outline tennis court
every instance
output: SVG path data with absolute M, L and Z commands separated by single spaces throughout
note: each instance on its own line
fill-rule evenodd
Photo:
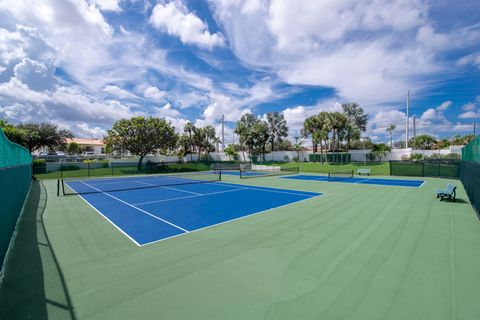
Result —
M 416 188 L 421 188 L 426 181 L 424 180 L 385 179 L 379 178 L 375 178 L 355 177 L 341 174 L 337 176 L 333 175 L 332 177 L 327 176 L 311 175 L 304 175 L 286 176 L 281 178 L 287 179 L 302 180 L 312 181 L 337 182 L 355 184 L 375 185 L 382 186 L 409 187 Z
M 119 178 L 85 179 L 64 181 L 63 190 L 68 194 L 78 194 L 91 206 L 130 239 L 138 245 L 144 245 L 241 218 L 322 195 L 322 193 L 279 189 L 275 188 L 244 186 L 219 182 L 219 174 L 212 172 L 200 172 L 184 174 L 128 177 Z

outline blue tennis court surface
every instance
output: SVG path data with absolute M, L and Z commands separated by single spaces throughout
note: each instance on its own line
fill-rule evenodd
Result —
M 386 186 L 413 187 L 419 188 L 426 182 L 423 180 L 412 180 L 390 179 L 372 178 L 356 177 L 351 178 L 338 178 L 331 182 L 337 182 L 357 184 L 377 185 Z M 324 176 L 306 175 L 297 175 L 293 176 L 283 177 L 281 178 L 290 179 L 306 180 L 321 181 L 329 181 L 328 177 Z
M 82 198 L 116 227 L 138 245 L 143 245 L 237 219 L 278 207 L 322 195 L 322 193 L 309 192 L 262 187 L 239 185 L 216 182 L 164 186 L 145 189 L 100 192 L 107 189 L 113 184 L 128 183 L 129 187 L 134 183 L 143 184 L 152 182 L 151 177 L 139 177 L 134 180 L 130 179 L 116 178 L 85 180 L 79 180 L 66 183 L 70 188 L 79 192 L 86 192 L 85 187 L 98 193 L 82 194 Z

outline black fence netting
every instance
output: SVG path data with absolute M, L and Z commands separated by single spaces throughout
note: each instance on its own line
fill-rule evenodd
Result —
M 1 129 L 0 130 L 0 228 L 0 266 L 2 265 L 16 227 L 17 222 L 30 187 L 32 174 L 32 159 L 28 150 L 8 140 Z
M 461 161 L 460 166 L 460 178 L 469 198 L 472 205 L 478 214 L 480 214 L 480 162 L 466 161 Z

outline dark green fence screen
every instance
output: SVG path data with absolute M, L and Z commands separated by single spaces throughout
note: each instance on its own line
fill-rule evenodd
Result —
M 462 148 L 462 160 L 469 161 L 480 162 L 480 135 L 475 138 L 475 139 L 471 141 L 466 145 Z
M 428 162 L 424 162 L 394 161 L 390 161 L 390 175 L 399 176 L 411 176 L 432 177 L 455 178 L 459 177 L 459 161 L 450 161 L 442 160 L 444 161 Z
M 4 259 L 10 243 L 18 219 L 30 187 L 32 174 L 32 157 L 27 149 L 8 140 L 0 128 L 0 265 L 3 264 Z
M 466 161 L 462 161 L 460 168 L 460 178 L 468 196 L 472 205 L 480 216 L 480 162 Z

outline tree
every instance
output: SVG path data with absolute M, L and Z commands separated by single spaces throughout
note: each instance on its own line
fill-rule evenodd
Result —
M 394 147 L 393 146 L 393 142 L 392 137 L 393 132 L 396 128 L 396 126 L 392 124 L 386 129 L 387 134 L 388 133 L 389 133 L 390 141 L 390 148 Z
M 364 110 L 356 103 L 347 103 L 342 105 L 343 112 L 347 118 L 349 124 L 345 127 L 346 131 L 347 149 L 350 148 L 350 141 L 354 138 L 360 138 L 360 132 L 365 132 L 368 120 L 368 115 L 364 115 Z
M 246 147 L 248 151 L 249 156 L 251 155 L 255 145 L 255 142 L 252 129 L 258 119 L 251 113 L 247 113 L 242 116 L 240 120 L 236 123 L 235 132 L 239 137 L 240 143 Z M 245 162 L 245 155 L 244 160 Z
M 0 128 L 3 129 L 5 136 L 12 142 L 23 145 L 23 144 L 25 137 L 25 131 L 17 128 L 13 125 L 9 124 L 6 120 L 0 120 Z
M 175 128 L 168 122 L 164 119 L 151 117 L 147 118 L 140 116 L 129 119 L 123 119 L 119 120 L 113 125 L 112 129 L 108 130 L 104 140 L 111 145 L 114 150 L 128 150 L 131 154 L 139 156 L 138 166 L 138 170 L 141 170 L 143 160 L 146 155 L 160 149 L 168 148 L 171 144 L 171 142 L 176 140 Z
M 179 150 L 178 153 L 181 156 L 186 156 L 189 152 L 190 154 L 192 153 L 191 148 L 191 142 L 189 137 L 188 134 L 182 134 L 179 138 L 177 142 L 177 146 Z
M 184 127 L 184 132 L 187 133 L 188 133 L 189 141 L 190 149 L 189 147 L 190 157 L 191 162 L 192 160 L 193 148 L 192 133 L 195 127 L 191 122 L 186 122 L 185 126 Z
M 235 150 L 235 147 L 232 145 L 228 145 L 224 150 L 225 154 L 228 156 L 230 161 L 231 161 L 233 157 L 234 161 L 238 156 L 238 154 Z
M 326 123 L 328 129 L 332 131 L 333 147 L 334 151 L 338 151 L 339 149 L 339 145 L 340 141 L 339 140 L 341 130 L 342 132 L 346 128 L 348 121 L 347 117 L 343 113 L 339 112 L 329 112 L 328 115 Z M 336 148 L 335 146 L 336 143 Z
M 293 145 L 294 150 L 297 152 L 297 161 L 299 161 L 300 156 L 300 152 L 303 150 L 304 150 L 303 144 L 303 140 L 300 137 L 296 136 L 298 137 L 294 137 L 295 141 L 295 143 Z
M 260 120 L 259 118 L 255 123 L 252 128 L 252 133 L 254 142 L 254 146 L 257 151 L 258 149 L 260 154 L 261 152 L 263 159 L 265 162 L 266 145 L 269 141 L 270 140 L 269 129 L 268 123 Z
M 59 148 L 63 145 L 65 145 L 68 139 L 73 138 L 73 134 L 69 130 L 63 129 L 59 129 L 57 125 L 52 123 L 25 123 L 17 126 L 17 128 L 23 131 L 24 135 L 23 140 L 21 144 L 28 148 L 30 152 L 37 150 L 43 147 L 47 147 L 50 150 L 54 150 L 55 148 Z
M 203 150 L 207 156 L 209 152 L 216 150 L 214 144 L 217 140 L 215 134 L 215 129 L 211 126 L 207 126 L 202 128 L 193 127 L 193 131 L 192 144 L 196 147 L 198 156 L 199 158 Z
M 409 144 L 412 145 L 416 146 L 418 148 L 425 150 L 431 150 L 436 143 L 437 141 L 434 137 L 426 134 L 422 134 L 424 135 L 415 136 L 417 137 L 415 139 L 411 138 Z
M 281 142 L 277 143 L 277 150 L 288 151 L 294 151 L 292 143 L 288 140 L 282 140 Z
M 376 159 L 380 161 L 381 161 L 383 157 L 387 155 L 387 153 L 391 150 L 389 146 L 383 143 L 378 143 L 380 144 L 373 144 L 372 147 L 372 154 L 374 157 Z
M 269 138 L 271 145 L 271 151 L 275 150 L 274 146 L 275 142 L 281 143 L 284 138 L 288 136 L 288 130 L 287 123 L 284 117 L 283 113 L 277 112 L 268 112 L 267 115 L 268 130 Z
M 78 154 L 80 151 L 80 147 L 77 142 L 72 142 L 68 144 L 67 153 L 70 154 Z
M 313 153 L 316 153 L 318 150 L 318 143 L 322 141 L 320 141 L 321 134 L 317 132 L 321 131 L 324 126 L 324 123 L 322 123 L 322 118 L 318 115 L 313 115 L 306 119 L 305 119 L 302 130 L 301 131 L 303 137 L 306 138 L 311 135 Z

